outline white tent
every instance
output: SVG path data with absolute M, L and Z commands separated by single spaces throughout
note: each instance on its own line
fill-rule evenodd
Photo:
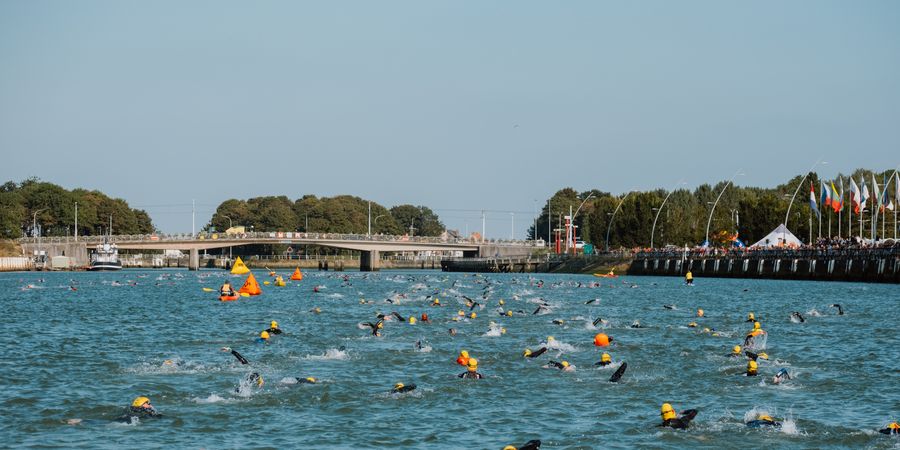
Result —
M 762 239 L 751 246 L 754 247 L 781 247 L 785 245 L 789 247 L 798 246 L 802 244 L 800 240 L 789 231 L 784 224 L 780 224 L 776 229 L 771 232 Z

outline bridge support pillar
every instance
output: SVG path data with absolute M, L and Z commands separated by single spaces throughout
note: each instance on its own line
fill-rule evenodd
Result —
M 199 270 L 200 263 L 199 260 L 199 250 L 195 249 L 190 249 L 189 254 L 189 259 L 188 270 Z
M 375 271 L 379 271 L 378 265 L 379 255 L 379 251 L 375 250 L 369 251 L 362 251 L 360 259 L 360 271 L 368 272 Z

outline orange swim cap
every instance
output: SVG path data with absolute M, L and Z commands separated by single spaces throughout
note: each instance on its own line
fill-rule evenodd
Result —
M 594 338 L 594 344 L 595 346 L 604 347 L 608 346 L 610 342 L 610 339 L 606 334 L 602 333 L 598 333 Z

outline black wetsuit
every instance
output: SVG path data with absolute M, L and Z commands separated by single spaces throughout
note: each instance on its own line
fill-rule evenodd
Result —
M 312 381 L 306 378 L 301 378 L 295 377 L 297 383 L 302 384 L 314 384 L 317 382 L 313 381 Z
M 593 365 L 598 366 L 604 367 L 611 364 L 613 363 L 610 361 L 602 361 L 602 360 L 596 363 Z
M 249 362 L 246 358 L 236 351 L 235 350 L 231 350 L 231 354 L 237 359 L 244 365 L 249 364 Z
M 664 420 L 659 426 L 664 427 L 669 427 L 677 429 L 687 429 L 690 423 L 695 417 L 698 411 L 695 409 L 690 409 L 683 412 L 682 416 L 677 418 Z
M 843 315 L 844 313 L 842 306 L 839 304 L 833 304 L 830 306 L 835 307 L 838 309 L 838 315 Z
M 900 435 L 900 429 L 887 427 L 878 431 L 880 433 L 888 435 Z
M 753 428 L 758 428 L 766 426 L 781 427 L 782 423 L 771 420 L 762 419 L 758 419 L 746 423 L 747 426 Z
M 526 356 L 526 357 L 530 358 L 534 358 L 539 356 L 547 351 L 547 347 L 543 347 L 539 349 Z
M 467 371 L 458 375 L 459 378 L 470 379 L 480 379 L 484 378 L 484 376 L 477 372 L 473 372 Z
M 798 312 L 793 312 L 791 315 L 792 317 L 797 319 L 801 323 L 805 322 L 805 320 L 802 315 Z
M 132 422 L 133 418 L 141 419 L 150 418 L 158 418 L 162 416 L 154 408 L 132 407 L 127 408 L 120 417 L 114 420 L 126 423 Z
M 416 385 L 414 384 L 410 384 L 412 385 L 406 385 L 399 388 L 395 388 L 391 390 L 391 393 L 405 393 L 410 392 L 416 389 Z
M 266 331 L 271 334 L 281 334 L 283 333 L 281 329 L 279 328 L 269 328 L 264 331 Z
M 364 324 L 368 326 L 372 329 L 372 335 L 375 336 L 379 336 L 379 327 L 383 322 L 383 320 L 379 320 L 378 322 L 374 324 L 370 322 L 365 322 Z
M 530 440 L 523 445 L 519 447 L 517 447 L 517 450 L 539 450 L 541 445 L 541 441 L 539 440 Z

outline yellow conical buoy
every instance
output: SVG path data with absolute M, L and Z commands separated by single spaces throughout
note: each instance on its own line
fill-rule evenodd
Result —
M 250 269 L 246 265 L 241 259 L 240 257 L 237 257 L 234 263 L 230 273 L 236 275 L 241 275 L 249 273 Z

